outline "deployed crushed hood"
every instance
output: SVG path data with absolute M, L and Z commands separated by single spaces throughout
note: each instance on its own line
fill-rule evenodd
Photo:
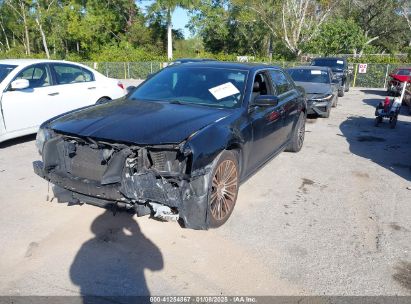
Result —
M 406 82 L 404 81 L 410 82 L 411 78 L 410 80 L 411 77 L 406 75 L 402 75 L 390 74 L 391 77 L 396 80 L 402 82 Z
M 296 85 L 303 87 L 305 90 L 306 94 L 331 94 L 332 92 L 331 85 L 329 84 L 318 83 L 308 82 L 296 82 L 295 81 Z
M 91 107 L 61 116 L 50 122 L 49 127 L 58 132 L 61 132 L 82 137 L 88 137 L 100 140 L 104 140 L 145 145 L 168 144 L 175 144 L 180 143 L 196 131 L 227 115 L 229 111 L 215 108 L 200 106 L 175 104 L 156 102 L 148 102 L 132 100 L 120 100 Z

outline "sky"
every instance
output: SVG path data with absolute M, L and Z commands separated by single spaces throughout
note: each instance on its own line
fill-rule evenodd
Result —
M 172 18 L 173 29 L 181 29 L 184 34 L 185 38 L 187 38 L 191 36 L 190 32 L 185 26 L 188 24 L 189 20 L 188 13 L 187 11 L 180 8 L 177 8 L 174 12 Z M 144 9 L 148 6 L 154 2 L 151 0 L 144 0 L 142 1 L 138 1 L 136 2 L 138 6 Z

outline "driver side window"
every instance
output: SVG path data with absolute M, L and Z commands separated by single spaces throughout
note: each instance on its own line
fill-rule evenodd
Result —
M 285 93 L 293 89 L 292 85 L 291 84 L 283 72 L 279 70 L 271 70 L 270 73 L 273 83 L 274 86 L 278 95 L 284 94 Z
M 50 77 L 49 72 L 46 66 L 44 65 L 35 65 L 22 70 L 16 77 L 16 79 L 25 79 L 29 81 L 29 88 L 34 88 L 50 86 Z
M 269 84 L 268 79 L 266 74 L 267 73 L 261 72 L 255 75 L 253 86 L 252 100 L 254 100 L 259 96 L 264 95 L 268 95 L 269 93 Z

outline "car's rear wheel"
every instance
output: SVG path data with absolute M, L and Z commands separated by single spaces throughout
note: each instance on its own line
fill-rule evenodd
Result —
M 230 150 L 223 151 L 212 172 L 211 189 L 209 196 L 209 201 L 208 205 L 209 211 L 209 228 L 215 228 L 221 226 L 228 220 L 234 208 L 238 194 L 239 182 L 239 170 L 237 152 Z
M 98 99 L 96 103 L 97 104 L 101 104 L 106 103 L 110 101 L 111 101 L 111 99 L 107 97 L 102 97 Z
M 286 151 L 291 152 L 299 152 L 301 149 L 303 145 L 305 137 L 305 124 L 306 120 L 305 115 L 303 112 L 301 112 L 298 120 L 293 132 L 291 140 L 289 145 L 286 150 Z
M 343 97 L 344 95 L 344 88 L 341 88 L 338 92 L 338 97 Z

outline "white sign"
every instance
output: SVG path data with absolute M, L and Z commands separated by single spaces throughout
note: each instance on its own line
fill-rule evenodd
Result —
M 367 64 L 359 64 L 358 68 L 358 72 L 361 73 L 366 73 L 367 69 Z
M 218 100 L 222 99 L 226 97 L 234 95 L 240 93 L 238 89 L 230 82 L 228 82 L 226 83 L 209 89 L 210 93 Z
M 321 75 L 321 71 L 319 70 L 311 70 L 311 74 L 314 75 Z

